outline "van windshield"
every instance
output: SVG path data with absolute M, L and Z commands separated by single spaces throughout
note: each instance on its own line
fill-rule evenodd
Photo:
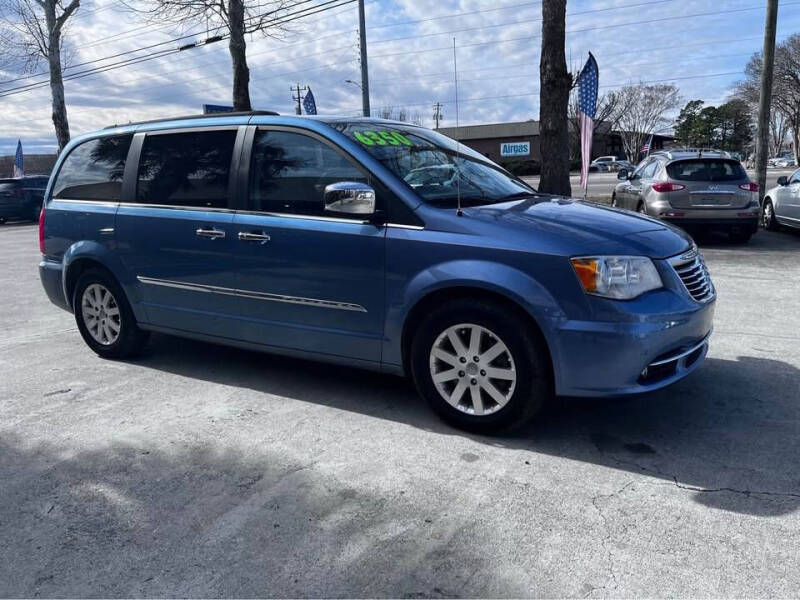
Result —
M 329 125 L 357 143 L 402 180 L 426 202 L 439 207 L 456 208 L 459 191 L 463 207 L 492 204 L 535 194 L 536 190 L 478 153 L 448 137 L 425 128 L 391 123 L 331 121 Z

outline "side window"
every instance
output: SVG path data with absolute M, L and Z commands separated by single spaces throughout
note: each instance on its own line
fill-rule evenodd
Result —
M 132 135 L 96 138 L 80 144 L 72 150 L 63 163 L 53 187 L 53 198 L 64 199 L 109 201 L 120 201 L 123 176 L 129 147 L 132 139 Z
M 658 169 L 660 163 L 656 160 L 652 160 L 643 170 L 641 174 L 641 179 L 651 179 L 655 174 Z
M 148 134 L 145 138 L 139 161 L 136 198 L 138 203 L 195 207 L 228 208 L 228 187 L 232 155 L 236 137 L 236 130 L 214 130 L 163 134 Z
M 297 133 L 282 131 L 260 130 L 256 132 L 251 158 L 248 209 L 257 211 L 315 216 L 324 215 L 324 188 L 333 182 L 351 181 L 369 183 L 367 174 L 329 145 L 309 136 Z
M 646 159 L 636 167 L 633 174 L 632 179 L 640 179 L 643 177 L 643 173 L 650 165 L 653 159 Z
M 789 184 L 800 183 L 800 169 L 799 169 L 793 173 L 790 178 L 789 180 Z

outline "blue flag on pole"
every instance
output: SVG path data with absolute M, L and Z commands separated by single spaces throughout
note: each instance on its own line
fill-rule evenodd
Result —
M 13 178 L 21 178 L 24 176 L 23 155 L 21 140 L 18 140 L 18 144 L 16 150 L 13 171 Z
M 309 87 L 308 91 L 303 100 L 303 106 L 305 110 L 307 115 L 316 115 L 317 113 L 316 105 L 314 97 L 312 92 Z

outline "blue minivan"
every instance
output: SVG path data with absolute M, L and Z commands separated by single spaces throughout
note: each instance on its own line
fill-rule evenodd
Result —
M 73 140 L 60 156 L 48 186 L 40 222 L 41 280 L 51 302 L 74 313 L 82 338 L 100 357 L 129 358 L 141 350 L 152 331 L 410 376 L 435 411 L 451 423 L 470 430 L 487 431 L 527 422 L 552 395 L 617 396 L 649 391 L 671 384 L 696 369 L 706 356 L 716 294 L 701 256 L 689 236 L 663 222 L 618 209 L 542 194 L 475 151 L 424 127 L 377 119 L 278 116 L 274 113 L 255 112 L 174 119 L 117 126 Z

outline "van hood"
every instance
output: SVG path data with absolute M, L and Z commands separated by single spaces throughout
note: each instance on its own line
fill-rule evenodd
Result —
M 670 257 L 682 253 L 694 243 L 685 232 L 665 223 L 643 215 L 602 205 L 560 197 L 539 194 L 523 200 L 464 209 L 464 215 L 481 221 L 494 223 L 506 230 L 513 230 L 524 236 L 519 241 L 527 247 L 541 243 L 548 248 L 570 256 L 595 254 L 642 255 L 657 259 Z

